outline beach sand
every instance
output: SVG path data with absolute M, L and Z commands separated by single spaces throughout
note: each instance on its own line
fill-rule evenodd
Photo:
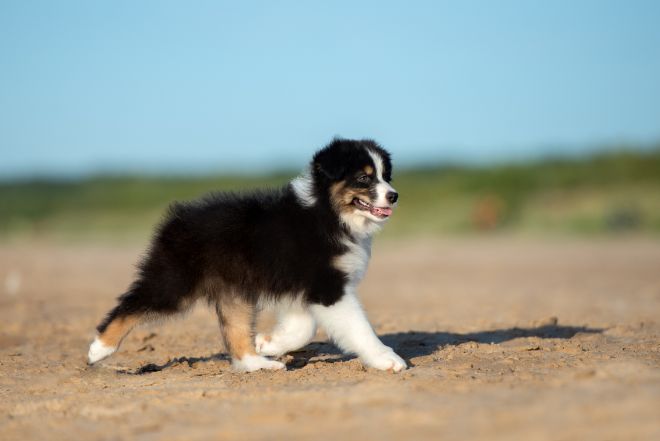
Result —
M 86 353 L 96 325 L 131 281 L 141 250 L 135 245 L 0 244 L 0 440 L 134 440 L 281 439 L 578 440 L 660 440 L 660 241 L 640 238 L 611 240 L 495 238 L 389 240 L 375 243 L 371 265 L 359 292 L 377 334 L 409 362 L 410 368 L 399 374 L 364 369 L 358 359 L 342 354 L 319 333 L 312 344 L 283 358 L 289 370 L 246 374 L 233 372 L 223 349 L 215 315 L 203 304 L 181 318 L 133 330 L 115 355 L 93 367 L 86 366 Z M 263 330 L 273 323 L 267 312 L 258 324 Z

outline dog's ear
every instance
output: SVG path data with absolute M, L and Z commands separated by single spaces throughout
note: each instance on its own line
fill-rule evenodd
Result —
M 347 158 L 346 154 L 350 147 L 345 140 L 335 139 L 332 143 L 316 153 L 313 159 L 312 163 L 314 171 L 320 175 L 331 181 L 336 181 L 340 180 L 344 177 L 347 170 Z

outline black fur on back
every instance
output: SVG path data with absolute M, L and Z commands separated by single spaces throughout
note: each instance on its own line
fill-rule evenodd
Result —
M 367 149 L 377 152 L 384 160 L 387 175 L 391 173 L 389 154 L 372 141 L 335 140 L 315 155 L 310 168 L 316 202 L 313 206 L 302 205 L 290 184 L 280 189 L 241 193 L 223 193 L 211 194 L 197 201 L 173 204 L 155 234 L 150 248 L 140 265 L 137 278 L 97 329 L 102 333 L 114 318 L 134 314 L 169 314 L 181 310 L 198 298 L 204 298 L 213 303 L 221 296 L 229 292 L 256 304 L 259 299 L 276 299 L 289 295 L 302 295 L 306 302 L 331 305 L 341 298 L 348 276 L 332 265 L 332 259 L 348 250 L 341 240 L 352 239 L 329 202 L 328 190 L 332 183 L 343 179 L 352 167 L 359 167 L 368 157 Z

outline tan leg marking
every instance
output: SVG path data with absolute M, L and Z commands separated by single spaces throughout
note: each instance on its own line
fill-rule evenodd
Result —
M 115 319 L 108 325 L 106 329 L 98 338 L 104 345 L 112 347 L 118 347 L 121 342 L 128 332 L 136 325 L 139 320 L 140 316 L 132 315 L 133 316 L 120 317 Z
M 255 314 L 254 306 L 243 300 L 237 297 L 228 297 L 220 300 L 218 307 L 218 314 L 221 329 L 225 342 L 226 347 L 233 359 L 240 359 L 247 355 L 256 355 L 253 341 Z

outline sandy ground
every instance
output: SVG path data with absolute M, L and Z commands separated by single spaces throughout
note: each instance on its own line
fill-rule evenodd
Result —
M 508 240 L 501 239 L 444 241 L 424 240 L 376 243 L 371 267 L 360 292 L 375 328 L 384 341 L 410 362 L 411 368 L 399 375 L 363 369 L 357 359 L 342 355 L 320 335 L 307 348 L 285 357 L 288 371 L 243 374 L 233 373 L 221 345 L 215 317 L 202 306 L 179 320 L 133 331 L 116 355 L 94 368 L 86 367 L 85 355 L 98 321 L 130 281 L 140 250 L 134 247 L 28 245 L 0 247 L 0 440 L 227 439 L 361 439 L 615 440 L 660 439 L 660 242 L 640 239 L 597 242 Z M 271 320 L 267 316 L 259 325 L 266 328 Z

